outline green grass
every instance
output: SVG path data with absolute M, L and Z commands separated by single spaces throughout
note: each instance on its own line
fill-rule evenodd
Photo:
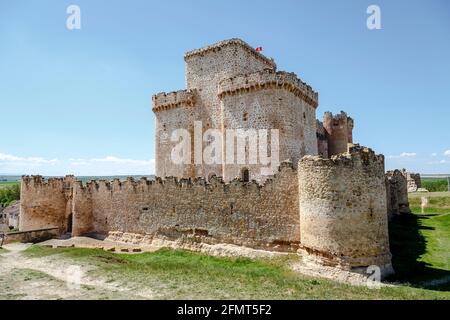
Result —
M 450 192 L 416 192 L 412 193 L 409 193 L 408 195 L 410 199 L 419 198 L 425 196 L 429 198 L 440 197 L 450 197 Z
M 410 205 L 411 210 L 416 213 L 422 213 L 421 203 L 422 201 L 422 197 L 428 197 L 428 203 L 424 209 L 422 214 L 438 214 L 438 215 L 450 213 L 450 193 L 436 192 L 438 193 L 432 193 L 428 194 L 426 193 L 419 196 L 416 194 L 411 195 L 409 199 Z
M 20 181 L 0 181 L 0 189 L 3 188 L 7 188 L 5 187 L 16 185 L 20 185 Z
M 264 259 L 254 260 L 243 258 L 230 258 L 214 257 L 188 251 L 164 249 L 152 253 L 132 254 L 115 254 L 96 249 L 65 248 L 55 249 L 36 246 L 32 246 L 25 253 L 33 257 L 54 256 L 73 260 L 85 265 L 93 265 L 97 268 L 92 271 L 93 275 L 106 277 L 108 282 L 118 282 L 137 289 L 150 288 L 155 294 L 155 298 L 166 299 L 450 299 L 450 293 L 402 286 L 394 287 L 384 287 L 378 290 L 368 288 L 364 286 L 352 286 L 331 281 L 304 276 L 289 269 L 288 265 L 294 259 L 298 258 L 294 255 L 270 260 Z
M 450 280 L 450 197 L 447 193 L 426 193 L 421 195 L 413 194 L 410 195 L 410 206 L 414 214 L 405 216 L 398 216 L 393 219 L 390 224 L 390 235 L 391 251 L 393 255 L 393 264 L 396 271 L 395 279 L 408 283 L 412 286 L 444 291 L 450 291 L 450 281 L 441 285 L 429 284 L 431 280 L 448 278 Z M 421 203 L 421 199 L 422 195 L 428 197 L 429 202 L 422 214 Z
M 445 179 L 433 178 L 426 178 L 422 179 L 422 188 L 424 188 L 431 192 L 437 192 L 448 191 L 448 181 L 445 177 Z

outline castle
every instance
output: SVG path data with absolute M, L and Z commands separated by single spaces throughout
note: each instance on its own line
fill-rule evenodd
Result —
M 239 39 L 232 39 L 185 53 L 187 89 L 169 93 L 159 93 L 152 98 L 156 122 L 156 176 L 165 177 L 171 176 L 185 178 L 220 176 L 227 182 L 237 177 L 247 176 L 249 180 L 264 181 L 266 177 L 260 172 L 264 172 L 265 164 L 249 162 L 247 166 L 232 161 L 208 164 L 195 159 L 195 152 L 199 153 L 210 141 L 203 141 L 203 146 L 191 153 L 191 159 L 184 165 L 174 164 L 171 158 L 173 147 L 170 134 L 180 128 L 189 130 L 191 138 L 195 136 L 196 122 L 201 125 L 200 134 L 213 128 L 220 130 L 224 138 L 227 130 L 279 130 L 279 140 L 277 156 L 282 160 L 290 160 L 296 167 L 299 160 L 305 155 L 315 155 L 320 154 L 326 157 L 347 151 L 347 144 L 352 142 L 353 120 L 344 113 L 334 117 L 330 112 L 325 114 L 323 123 L 316 120 L 316 109 L 318 105 L 318 94 L 308 85 L 299 79 L 294 73 L 277 72 L 275 61 L 267 58 Z M 218 152 L 224 155 L 228 152 L 226 142 L 220 143 Z M 232 158 L 237 159 L 236 150 L 232 150 Z M 250 157 L 250 150 L 246 150 L 246 159 Z
M 84 185 L 74 177 L 44 179 L 36 176 L 22 178 L 20 230 L 54 227 L 77 236 L 92 233 L 104 234 L 117 241 L 132 241 L 136 243 L 150 243 L 158 238 L 180 242 L 216 244 L 224 243 L 266 250 L 299 253 L 313 263 L 358 271 L 372 265 L 379 266 L 383 276 L 393 273 L 388 234 L 388 213 L 405 212 L 408 205 L 404 197 L 405 182 L 398 173 L 385 176 L 384 157 L 353 143 L 352 133 L 354 121 L 343 112 L 335 116 L 326 112 L 322 122 L 317 120 L 318 93 L 292 73 L 278 72 L 274 61 L 264 56 L 239 39 L 230 39 L 185 54 L 187 89 L 170 93 L 158 93 L 152 99 L 156 122 L 156 176 L 155 180 L 92 181 Z M 267 163 L 202 162 L 202 151 L 216 140 L 215 155 L 240 157 L 224 140 L 228 130 L 243 130 L 249 142 L 254 136 L 255 130 L 266 132 L 277 128 L 277 145 L 267 144 L 271 154 L 278 153 L 279 165 L 267 176 Z M 173 150 L 179 139 L 173 139 L 173 132 L 182 128 L 190 134 L 183 141 L 195 150 L 183 153 L 184 163 L 173 163 Z M 246 160 L 251 156 L 252 150 L 247 143 L 244 150 Z M 222 134 L 211 140 L 207 133 L 217 130 Z M 194 146 L 195 135 L 200 137 L 200 146 Z

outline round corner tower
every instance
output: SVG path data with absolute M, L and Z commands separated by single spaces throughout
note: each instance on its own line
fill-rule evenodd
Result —
M 384 169 L 384 156 L 376 155 L 372 150 L 356 146 L 351 148 L 349 152 L 327 159 L 317 156 L 305 156 L 299 163 L 299 195 L 301 250 L 309 260 L 324 265 L 336 266 L 345 269 L 365 273 L 367 267 L 373 265 L 380 267 L 382 277 L 393 273 L 389 243 L 387 214 L 386 191 Z

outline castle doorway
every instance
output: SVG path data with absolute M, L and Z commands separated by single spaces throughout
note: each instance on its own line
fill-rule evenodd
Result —
M 67 233 L 72 233 L 73 223 L 73 217 L 72 213 L 70 213 L 67 219 Z
M 250 177 L 249 174 L 249 170 L 247 168 L 243 168 L 241 171 L 241 178 L 243 182 L 249 182 Z

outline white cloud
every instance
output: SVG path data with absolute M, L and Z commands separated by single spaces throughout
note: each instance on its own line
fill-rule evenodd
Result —
M 437 155 L 437 153 L 432 153 L 431 155 L 432 157 L 436 157 Z
M 445 156 L 450 156 L 450 150 L 446 150 L 444 153 Z
M 144 175 L 153 174 L 155 171 L 155 159 L 143 160 L 132 159 L 126 158 L 122 158 L 112 155 L 101 158 L 93 158 L 89 159 L 79 158 L 72 158 L 69 163 L 70 169 L 75 175 L 90 175 L 94 176 L 103 175 L 137 175 L 141 174 Z
M 32 165 L 41 164 L 48 164 L 53 165 L 57 163 L 59 159 L 52 159 L 48 160 L 41 157 L 20 157 L 8 154 L 0 153 L 0 162 L 7 162 L 21 164 L 19 163 L 26 164 L 34 164 Z
M 414 153 L 410 153 L 404 152 L 400 154 L 400 157 L 414 157 L 418 154 Z
M 393 159 L 397 158 L 405 158 L 414 157 L 418 154 L 416 153 L 412 153 L 404 152 L 399 155 L 392 155 L 388 157 Z
M 444 159 L 440 160 L 427 162 L 428 165 L 434 165 L 445 164 L 450 163 L 450 161 L 448 161 Z
M 136 166 L 134 165 L 141 166 L 152 165 L 156 162 L 155 161 L 154 159 L 146 160 L 142 160 L 126 159 L 120 158 L 113 156 L 108 156 L 104 158 L 95 158 L 90 160 L 90 161 L 95 162 L 101 162 L 117 164 L 122 164 L 131 165 Z
M 12 174 L 16 175 L 27 174 L 56 175 L 63 175 L 70 174 L 90 176 L 113 175 L 145 175 L 154 174 L 155 170 L 155 159 L 150 159 L 146 160 L 123 158 L 115 156 L 108 156 L 101 158 L 70 158 L 65 160 L 53 159 L 46 159 L 42 157 L 22 157 L 4 153 L 0 153 L 0 173 L 5 174 Z

